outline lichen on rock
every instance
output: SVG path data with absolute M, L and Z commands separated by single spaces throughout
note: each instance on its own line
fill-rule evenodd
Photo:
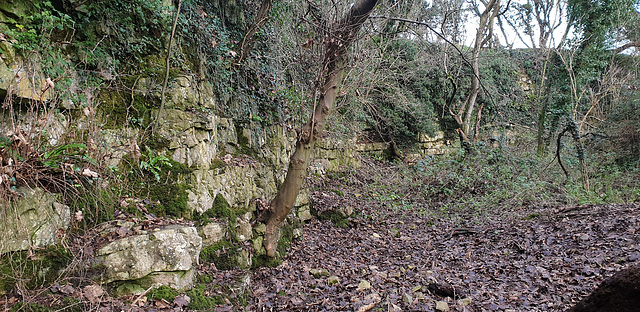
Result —
M 144 277 L 148 286 L 164 284 L 179 289 L 187 289 L 193 281 L 193 274 L 187 274 L 199 263 L 199 255 L 202 248 L 202 240 L 194 227 L 175 225 L 171 225 L 147 234 L 131 236 L 114 241 L 100 248 L 97 253 L 97 266 L 104 270 L 102 281 L 106 283 L 117 281 L 130 281 L 135 280 L 139 283 L 145 284 Z
M 0 220 L 0 254 L 13 251 L 27 250 L 31 247 L 44 247 L 55 243 L 57 234 L 59 230 L 66 230 L 70 223 L 71 219 L 69 207 L 58 202 L 57 196 L 46 192 L 39 188 L 21 188 L 17 191 L 24 196 L 7 207 L 6 211 L 2 211 L 3 216 Z

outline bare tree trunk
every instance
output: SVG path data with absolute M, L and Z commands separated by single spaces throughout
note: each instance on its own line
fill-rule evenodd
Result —
M 303 126 L 297 140 L 295 151 L 291 157 L 286 177 L 278 193 L 270 203 L 269 212 L 266 218 L 266 231 L 263 243 L 269 257 L 275 257 L 280 227 L 292 208 L 298 195 L 305 178 L 308 165 L 315 143 L 333 107 L 339 86 L 342 81 L 347 55 L 347 49 L 356 38 L 361 27 L 368 18 L 377 3 L 377 0 L 359 0 L 351 8 L 347 16 L 332 25 L 330 35 L 325 41 L 325 55 L 323 66 L 326 77 L 320 91 L 320 98 L 309 121 Z
M 240 48 L 240 57 L 238 62 L 242 62 L 246 58 L 253 48 L 255 41 L 255 35 L 258 30 L 268 21 L 269 14 L 271 10 L 273 2 L 272 0 L 262 0 L 261 5 L 252 25 L 247 32 L 244 37 L 241 43 Z
M 461 127 L 462 130 L 467 137 L 471 136 L 472 121 L 478 96 L 480 91 L 480 83 L 479 58 L 482 49 L 488 41 L 492 39 L 493 35 L 493 23 L 499 12 L 501 0 L 489 0 L 488 2 L 481 0 L 486 9 L 480 14 L 477 12 L 480 16 L 479 24 L 472 53 L 472 66 L 473 74 L 471 84 L 470 92 L 465 101 L 461 106 L 456 116 L 454 117 Z M 479 126 L 479 120 L 475 123 Z M 476 113 L 477 117 L 482 116 Z M 474 133 L 473 137 L 477 136 Z
M 548 103 L 546 99 L 543 99 L 543 93 L 546 87 L 545 82 L 547 74 L 547 69 L 549 65 L 550 61 L 551 53 L 551 48 L 547 48 L 547 52 L 542 72 L 542 77 L 540 81 L 540 85 L 537 89 L 538 93 L 537 98 L 538 103 L 542 102 L 538 115 L 537 145 L 537 153 L 538 157 L 543 157 L 545 153 L 545 149 L 546 147 L 544 139 L 544 132 L 546 125 L 547 117 Z

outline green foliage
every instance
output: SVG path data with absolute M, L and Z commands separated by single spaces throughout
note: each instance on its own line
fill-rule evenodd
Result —
M 74 28 L 75 24 L 71 16 L 63 12 L 58 11 L 53 5 L 51 1 L 36 0 L 30 3 L 23 3 L 29 13 L 18 17 L 18 20 L 13 20 L 14 24 L 0 24 L 0 29 L 12 42 L 13 46 L 20 54 L 25 55 L 32 51 L 41 51 L 42 48 L 46 48 L 46 45 L 56 40 L 60 36 L 66 37 L 66 32 L 70 31 Z M 55 49 L 50 50 L 44 50 L 48 52 L 55 51 Z
M 376 107 L 367 107 L 368 117 L 366 122 L 372 130 L 372 135 L 387 141 L 392 140 L 401 145 L 405 146 L 415 142 L 417 135 L 421 133 L 433 134 L 438 129 L 438 121 L 435 115 L 436 109 L 444 106 L 448 88 L 446 75 L 436 67 L 425 66 L 423 62 L 426 48 L 424 44 L 413 40 L 398 39 L 391 42 L 388 49 L 383 57 L 393 61 L 384 61 L 381 69 L 389 72 L 381 73 L 382 81 L 375 81 L 375 92 L 371 95 Z
M 86 144 L 82 143 L 70 143 L 68 144 L 64 144 L 57 146 L 52 149 L 45 152 L 42 157 L 42 161 L 45 166 L 51 168 L 58 168 L 65 162 L 69 162 L 69 158 L 79 158 L 82 160 L 86 160 L 91 163 L 95 163 L 96 161 L 84 155 L 87 148 Z
M 581 46 L 584 48 L 594 45 L 605 47 L 615 44 L 615 39 L 616 31 L 620 31 L 624 26 L 628 26 L 624 24 L 633 18 L 637 18 L 637 13 L 634 7 L 639 4 L 637 0 L 613 0 L 591 1 L 570 0 L 568 3 L 568 10 L 569 16 L 574 26 L 581 31 L 581 37 L 577 39 L 582 41 Z
M 84 190 L 74 197 L 69 197 L 69 204 L 77 211 L 81 211 L 84 217 L 82 221 L 86 228 L 90 228 L 100 223 L 112 220 L 117 206 L 116 196 L 110 188 L 104 188 L 98 185 L 84 185 Z
M 525 98 L 525 94 L 517 83 L 518 75 L 520 70 L 518 61 L 504 50 L 497 49 L 495 50 L 484 50 L 481 56 L 483 61 L 480 64 L 480 71 L 482 74 L 482 83 L 486 89 L 483 92 L 479 103 L 484 103 L 483 116 L 483 124 L 487 124 L 497 122 L 526 122 L 535 116 L 535 111 L 531 110 Z
M 518 207 L 524 207 L 536 202 L 543 202 L 548 199 L 545 193 L 545 185 L 544 180 L 532 178 L 538 176 L 534 168 L 537 161 L 526 159 L 511 158 L 502 151 L 476 146 L 477 152 L 462 158 L 454 157 L 441 161 L 426 159 L 418 163 L 416 169 L 426 177 L 426 186 L 423 190 L 427 199 L 438 201 L 440 210 L 445 213 L 475 212 L 485 214 L 496 208 L 507 206 Z
M 191 213 L 187 206 L 188 196 L 187 191 L 189 187 L 186 181 L 186 177 L 194 170 L 185 165 L 167 158 L 153 162 L 155 174 L 142 174 L 142 166 L 127 157 L 122 167 L 117 170 L 119 176 L 118 179 L 122 179 L 127 182 L 113 186 L 114 192 L 126 197 L 145 199 L 150 203 L 146 208 L 148 212 L 160 217 L 164 216 L 181 217 L 190 217 Z M 127 212 L 135 214 L 142 213 L 132 204 Z M 154 157 L 159 157 L 152 152 L 149 152 Z M 148 157 L 146 163 L 150 163 Z M 149 173 L 153 171 L 146 171 Z
M 113 58 L 118 60 L 122 64 L 137 64 L 142 62 L 144 56 L 164 51 L 164 41 L 170 28 L 172 8 L 164 7 L 161 0 L 102 0 L 89 2 L 78 16 L 79 28 L 87 30 L 84 34 L 86 43 L 94 42 L 97 49 L 101 49 Z
M 143 153 L 139 164 L 139 168 L 144 172 L 152 173 L 156 180 L 156 182 L 160 182 L 160 173 L 163 167 L 172 167 L 170 159 L 163 155 L 158 154 L 153 151 L 147 146 L 145 146 L 146 150 L 146 153 Z
M 142 186 L 143 190 L 147 186 L 149 196 L 150 200 L 159 202 L 158 206 L 152 207 L 149 211 L 159 216 L 189 217 L 190 213 L 187 206 L 188 196 L 187 191 L 189 188 L 185 182 L 179 180 L 192 171 L 186 165 L 170 160 L 158 167 L 159 180 L 154 177 L 155 182 L 147 180 Z

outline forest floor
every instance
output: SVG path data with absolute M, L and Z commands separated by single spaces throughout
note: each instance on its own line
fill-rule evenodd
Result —
M 602 280 L 615 272 L 640 260 L 640 203 L 599 205 L 540 207 L 532 211 L 521 211 L 512 207 L 494 207 L 485 216 L 438 217 L 424 209 L 417 209 L 416 204 L 407 207 L 380 201 L 366 177 L 372 172 L 324 180 L 312 195 L 315 207 L 319 211 L 353 208 L 354 213 L 347 228 L 338 227 L 331 221 L 313 221 L 305 225 L 302 237 L 294 242 L 280 267 L 256 269 L 253 274 L 252 299 L 247 309 L 253 311 L 439 311 L 564 311 L 593 290 Z M 383 176 L 396 174 L 392 169 L 377 165 L 363 170 L 374 170 Z
M 597 205 L 544 205 L 540 207 L 514 207 L 509 202 L 488 207 L 482 211 L 463 211 L 455 213 L 438 208 L 431 201 L 419 200 L 397 182 L 407 180 L 399 165 L 369 161 L 361 169 L 345 173 L 309 178 L 313 209 L 322 216 L 304 225 L 302 236 L 292 242 L 280 266 L 248 270 L 217 270 L 213 265 L 200 265 L 198 274 L 208 278 L 207 286 L 199 290 L 205 298 L 223 295 L 225 299 L 206 311 L 564 311 L 593 290 L 601 281 L 629 265 L 640 262 L 640 203 Z M 80 301 L 65 311 L 187 311 L 193 309 L 184 294 L 171 301 L 135 296 L 112 298 L 101 292 L 100 299 L 90 303 Z M 69 296 L 80 298 L 88 296 L 89 286 L 81 290 L 55 286 L 21 295 L 45 306 L 52 306 Z M 7 297 L 1 307 L 10 307 L 19 297 Z M 334 217 L 341 213 L 349 217 Z

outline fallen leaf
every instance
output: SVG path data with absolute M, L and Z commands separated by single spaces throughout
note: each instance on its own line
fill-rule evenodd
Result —
M 86 299 L 89 300 L 90 303 L 95 304 L 101 301 L 100 298 L 104 295 L 104 291 L 101 286 L 97 285 L 89 285 L 83 288 L 83 294 Z
M 357 288 L 358 291 L 363 291 L 371 288 L 371 283 L 366 280 L 362 280 L 359 284 Z
M 190 303 L 191 299 L 189 296 L 185 295 L 180 295 L 176 297 L 175 298 L 173 302 L 176 305 L 181 308 L 184 307 L 188 306 Z

